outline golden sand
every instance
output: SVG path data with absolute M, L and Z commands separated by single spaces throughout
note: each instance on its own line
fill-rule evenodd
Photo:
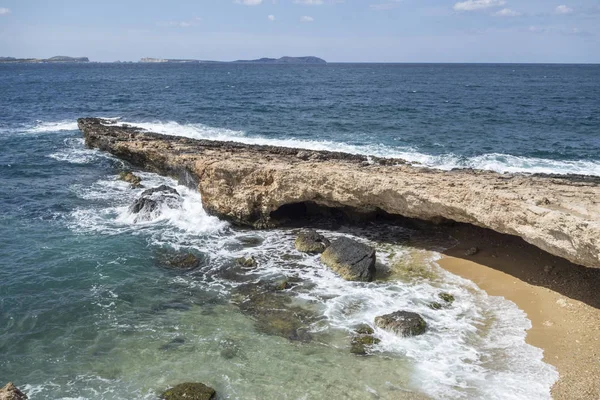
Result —
M 527 314 L 533 326 L 527 333 L 527 342 L 544 350 L 544 361 L 555 366 L 560 374 L 559 380 L 552 389 L 553 398 L 559 400 L 600 400 L 600 270 L 581 267 L 541 251 L 518 238 L 461 225 L 450 228 L 450 234 L 460 242 L 457 246 L 447 251 L 439 263 L 445 269 L 474 282 L 490 295 L 501 296 L 513 302 Z M 475 255 L 467 256 L 467 250 L 473 247 L 480 249 Z

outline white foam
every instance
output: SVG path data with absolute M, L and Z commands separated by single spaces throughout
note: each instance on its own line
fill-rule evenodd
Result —
M 81 138 L 68 138 L 64 140 L 65 147 L 58 151 L 50 154 L 47 156 L 58 161 L 76 164 L 84 164 L 96 161 L 100 158 L 106 158 L 110 156 L 95 149 L 89 149 L 84 146 L 84 140 Z
M 322 140 L 302 140 L 290 138 L 266 138 L 259 136 L 247 136 L 245 132 L 221 128 L 215 128 L 201 124 L 180 124 L 174 121 L 162 122 L 158 121 L 141 123 L 133 122 L 127 122 L 128 124 L 161 134 L 187 137 L 197 139 L 232 141 L 248 144 L 265 145 L 316 150 L 339 151 L 352 154 L 374 155 L 378 157 L 399 158 L 414 163 L 429 167 L 445 170 L 450 170 L 456 168 L 469 168 L 496 171 L 501 173 L 510 172 L 569 174 L 579 174 L 600 176 L 600 161 L 579 160 L 575 161 L 568 161 L 516 156 L 498 153 L 492 153 L 466 158 L 451 153 L 439 155 L 425 154 L 412 147 L 393 147 L 380 144 L 358 145 Z
M 178 207 L 173 208 L 168 205 L 163 205 L 157 213 L 149 220 L 138 220 L 135 215 L 130 212 L 129 208 L 133 201 L 146 189 L 142 188 L 133 190 L 128 183 L 118 180 L 116 176 L 110 177 L 98 181 L 90 187 L 73 186 L 74 191 L 82 198 L 89 200 L 106 200 L 109 205 L 104 208 L 80 208 L 72 212 L 71 227 L 80 232 L 94 232 L 106 234 L 111 234 L 151 232 L 155 243 L 186 241 L 195 236 L 212 234 L 221 231 L 227 227 L 227 223 L 207 214 L 202 206 L 200 194 L 176 183 L 173 179 L 168 178 L 149 173 L 135 173 L 142 178 L 142 183 L 148 188 L 165 184 L 175 188 L 182 197 L 182 201 Z
M 37 121 L 35 126 L 25 129 L 23 133 L 44 133 L 51 132 L 72 131 L 76 131 L 78 128 L 77 122 L 72 120 L 63 120 L 61 121 L 49 122 Z

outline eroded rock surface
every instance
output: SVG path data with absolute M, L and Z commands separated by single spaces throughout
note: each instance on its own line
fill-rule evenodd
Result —
M 0 389 L 0 400 L 25 400 L 29 398 L 22 392 L 12 383 L 9 383 Z
M 340 209 L 365 214 L 380 212 L 431 221 L 450 220 L 466 223 L 521 237 L 526 241 L 550 253 L 586 266 L 600 268 L 600 178 L 585 176 L 502 174 L 487 171 L 467 170 L 442 171 L 411 166 L 398 159 L 377 159 L 359 155 L 203 140 L 161 135 L 115 124 L 110 125 L 97 118 L 78 119 L 79 127 L 84 133 L 87 146 L 110 152 L 140 168 L 177 178 L 181 183 L 200 190 L 205 210 L 234 222 L 260 228 L 277 225 L 277 210 L 295 204 L 293 211 L 302 213 L 302 204 Z

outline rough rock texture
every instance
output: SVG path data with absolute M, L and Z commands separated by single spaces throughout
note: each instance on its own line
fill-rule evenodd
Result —
M 14 384 L 9 382 L 7 385 L 0 389 L 0 400 L 26 400 L 28 397 L 16 387 L 15 388 Z
M 163 204 L 164 204 L 171 208 L 175 208 L 180 205 L 181 201 L 179 194 L 175 189 L 165 185 L 162 185 L 158 187 L 145 190 L 141 195 L 130 207 L 130 211 L 135 214 L 145 214 L 143 219 L 150 219 L 145 217 L 156 211 Z
M 397 312 L 376 317 L 375 320 L 375 324 L 380 328 L 394 332 L 403 336 L 413 336 L 420 335 L 426 332 L 427 328 L 427 324 L 419 314 L 405 311 L 395 311 Z
M 201 383 L 182 383 L 166 391 L 162 394 L 161 398 L 165 400 L 210 400 L 214 398 L 215 394 L 215 390 Z
M 376 258 L 374 249 L 366 245 L 346 237 L 340 237 L 329 245 L 321 256 L 321 261 L 336 272 L 346 280 L 357 281 L 372 281 L 376 273 L 375 264 Z
M 295 248 L 299 251 L 309 253 L 322 253 L 330 245 L 330 241 L 316 231 L 312 229 L 308 229 L 300 233 L 297 238 L 295 242 Z
M 132 187 L 137 188 L 138 188 L 142 187 L 141 182 L 141 178 L 138 176 L 129 171 L 124 171 L 119 174 L 119 179 L 126 182 L 130 183 Z
M 589 267 L 600 268 L 600 178 L 585 176 L 502 174 L 487 171 L 469 170 L 442 171 L 411 166 L 401 160 L 379 159 L 341 153 L 303 150 L 265 146 L 253 146 L 230 142 L 220 142 L 161 135 L 103 122 L 98 118 L 78 119 L 79 127 L 84 133 L 87 146 L 107 151 L 141 168 L 178 178 L 182 184 L 199 189 L 206 210 L 235 222 L 256 227 L 274 226 L 277 222 L 275 217 L 282 206 L 301 203 L 307 211 L 310 205 L 344 209 L 366 214 L 381 211 L 391 214 L 433 221 L 452 220 L 491 229 L 501 233 L 516 235 L 550 253 Z M 295 207 L 295 212 L 301 212 L 303 207 Z

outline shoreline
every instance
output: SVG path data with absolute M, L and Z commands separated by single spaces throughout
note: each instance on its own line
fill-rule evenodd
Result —
M 556 400 L 600 399 L 600 383 L 597 378 L 600 374 L 600 309 L 597 304 L 600 298 L 597 294 L 600 281 L 600 271 L 574 265 L 565 260 L 541 251 L 518 238 L 487 231 L 473 230 L 463 226 L 451 227 L 450 234 L 459 241 L 458 245 L 443 252 L 442 258 L 436 262 L 444 269 L 472 281 L 491 296 L 501 296 L 513 302 L 526 313 L 533 326 L 527 332 L 526 343 L 544 350 L 544 362 L 554 366 L 560 375 L 552 389 L 552 398 Z M 476 254 L 467 256 L 464 252 L 473 247 L 480 249 Z

